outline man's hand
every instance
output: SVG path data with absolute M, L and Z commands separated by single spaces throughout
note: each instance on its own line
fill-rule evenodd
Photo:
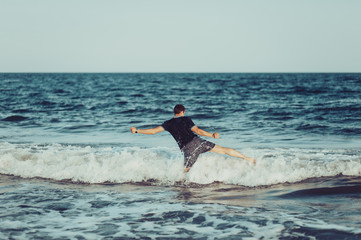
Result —
M 133 132 L 133 134 L 136 133 L 137 129 L 135 127 L 131 127 L 130 129 L 132 134 Z
M 218 139 L 219 137 L 219 133 L 215 132 L 214 134 L 213 132 L 213 138 Z

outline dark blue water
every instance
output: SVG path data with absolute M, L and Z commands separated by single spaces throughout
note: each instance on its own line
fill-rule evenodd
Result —
M 215 129 L 233 140 L 248 142 L 258 145 L 263 143 L 304 144 L 311 140 L 317 144 L 329 144 L 335 141 L 339 144 L 359 144 L 361 107 L 361 74 L 355 74 L 0 74 L 1 101 L 0 110 L 1 127 L 7 130 L 0 136 L 4 141 L 17 142 L 52 142 L 55 137 L 63 137 L 60 141 L 69 142 L 77 141 L 86 142 L 91 137 L 91 142 L 103 142 L 106 135 L 108 142 L 118 143 L 120 134 L 126 133 L 131 125 L 142 127 L 148 127 L 160 124 L 171 115 L 173 106 L 179 102 L 187 107 L 187 114 L 193 117 L 197 124 L 209 130 Z M 17 134 L 13 134 L 23 128 L 29 129 L 28 135 L 22 131 Z M 85 138 L 78 140 L 80 135 Z M 76 134 L 76 139 L 72 140 Z
M 274 73 L 270 74 L 208 73 L 99 73 L 67 74 L 51 73 L 0 73 L 0 239 L 137 239 L 141 238 L 160 239 L 353 239 L 361 239 L 361 179 L 361 74 L 351 73 L 294 74 Z M 171 136 L 166 131 L 152 136 L 130 134 L 130 127 L 149 128 L 158 126 L 171 117 L 173 106 L 180 103 L 186 106 L 186 113 L 199 127 L 211 132 L 219 132 L 222 138 L 210 140 L 219 145 L 233 147 L 245 154 L 256 158 L 257 163 L 254 167 L 244 161 L 226 156 L 209 153 L 202 155 L 188 174 L 183 174 L 183 158 Z

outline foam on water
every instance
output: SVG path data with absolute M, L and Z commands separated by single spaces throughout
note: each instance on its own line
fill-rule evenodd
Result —
M 361 233 L 359 229 L 345 225 L 326 222 L 319 218 L 312 207 L 303 213 L 296 214 L 292 211 L 280 211 L 276 209 L 268 209 L 256 207 L 250 207 L 230 206 L 218 204 L 190 204 L 176 200 L 176 193 L 170 189 L 149 188 L 145 190 L 136 192 L 110 191 L 103 191 L 91 193 L 68 188 L 46 187 L 30 183 L 17 185 L 17 191 L 11 191 L 4 195 L 0 195 L 1 205 L 9 211 L 2 212 L 2 223 L 0 227 L 0 239 L 47 238 L 51 236 L 55 238 L 97 239 L 105 237 L 118 238 L 144 238 L 157 239 L 157 237 L 187 238 L 228 239 L 261 239 L 265 237 L 269 239 L 277 239 L 281 236 L 285 238 L 303 237 L 309 235 L 315 235 L 312 231 L 316 229 L 319 235 L 326 233 L 328 237 L 336 235 L 332 233 L 342 233 L 342 239 L 346 236 L 356 237 Z M 20 193 L 23 197 L 19 198 Z
M 73 182 L 94 183 L 104 183 L 108 182 L 117 183 L 152 181 L 162 185 L 173 185 L 179 182 L 205 184 L 220 182 L 251 187 L 289 182 L 296 182 L 311 178 L 342 175 L 361 176 L 361 151 L 354 149 L 314 149 L 292 148 L 250 148 L 243 151 L 246 155 L 255 156 L 258 164 L 252 165 L 244 160 L 212 153 L 206 153 L 201 156 L 188 174 L 183 173 L 183 157 L 177 148 L 149 148 L 145 149 L 134 147 L 100 147 L 65 145 L 56 144 L 50 145 L 20 144 L 0 143 L 0 173 L 27 178 L 39 177 L 57 180 L 69 180 Z

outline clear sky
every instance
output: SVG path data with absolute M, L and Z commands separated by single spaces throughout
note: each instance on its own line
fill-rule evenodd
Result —
M 361 72 L 361 0 L 178 0 L 0 0 L 0 72 Z

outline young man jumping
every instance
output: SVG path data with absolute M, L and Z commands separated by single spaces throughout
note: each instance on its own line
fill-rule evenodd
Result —
M 212 134 L 197 127 L 190 118 L 185 116 L 185 107 L 182 105 L 176 105 L 174 108 L 174 117 L 171 119 L 166 121 L 160 126 L 150 129 L 138 129 L 134 127 L 130 129 L 133 134 L 137 133 L 146 134 L 155 134 L 166 130 L 173 136 L 184 155 L 185 172 L 188 172 L 193 165 L 196 161 L 199 155 L 208 151 L 217 153 L 222 154 L 226 154 L 235 157 L 241 158 L 246 160 L 254 164 L 256 163 L 254 158 L 250 158 L 231 148 L 227 148 L 219 146 L 213 143 L 200 138 L 196 134 L 207 137 L 215 138 L 218 139 L 220 135 L 216 132 Z

